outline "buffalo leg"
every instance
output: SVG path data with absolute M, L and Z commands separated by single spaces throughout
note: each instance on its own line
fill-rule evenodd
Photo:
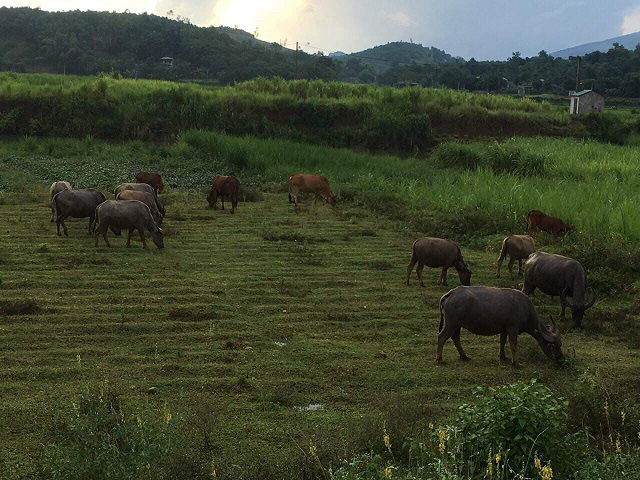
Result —
M 443 362 L 442 354 L 443 350 L 443 348 L 446 342 L 451 335 L 447 332 L 445 327 L 438 335 L 438 339 L 437 352 L 436 360 L 439 364 Z
M 223 211 L 225 209 L 224 205 L 224 201 L 225 197 L 224 193 L 221 193 L 220 198 L 221 196 L 221 207 Z
M 216 210 L 217 210 L 217 198 L 218 196 L 217 191 L 214 190 L 213 193 L 213 209 Z
M 416 271 L 420 284 L 420 286 L 424 288 L 425 286 L 424 282 L 423 281 L 422 273 L 424 268 L 424 264 L 422 263 L 418 263 L 418 265 Z
M 466 361 L 470 360 L 470 359 L 464 352 L 461 345 L 460 340 L 460 336 L 461 330 L 459 329 L 453 333 L 452 338 L 453 341 L 458 351 L 461 360 Z
M 500 349 L 499 356 L 500 360 L 507 360 L 507 358 L 505 354 L 505 347 L 507 339 L 507 335 L 505 331 L 500 334 Z
M 99 241 L 99 233 L 97 229 L 93 231 L 95 232 L 94 233 L 95 247 L 98 247 Z
M 147 244 L 145 239 L 144 230 L 143 228 L 139 228 L 138 231 L 144 248 L 147 249 Z
M 237 195 L 231 195 L 230 198 L 231 204 L 231 208 L 230 213 L 233 215 L 237 206 Z
M 520 277 L 523 273 L 523 269 L 522 271 L 523 266 L 522 259 L 520 259 L 518 260 L 519 264 L 518 275 L 520 275 Z
M 405 280 L 406 285 L 409 285 L 411 272 L 412 272 L 417 262 L 417 258 L 414 253 L 411 258 L 410 262 L 407 268 L 406 281 Z
M 94 216 L 90 216 L 89 218 L 88 233 L 91 234 L 92 232 L 92 228 L 94 221 L 95 217 Z
M 448 268 L 444 267 L 443 267 L 441 275 L 440 282 L 439 283 L 444 286 L 448 286 L 447 277 L 448 272 Z
M 62 225 L 64 232 L 65 236 L 68 236 L 68 230 L 64 221 L 65 219 L 66 218 L 61 215 L 57 217 L 58 227 L 58 235 L 60 235 L 60 231 L 59 229 L 60 225 Z
M 510 260 L 508 266 L 510 277 L 512 281 L 514 279 L 513 268 L 513 267 L 515 260 L 514 258 L 510 258 Z
M 127 241 L 126 243 L 126 247 L 130 247 L 130 244 L 131 240 L 134 230 L 135 229 L 131 228 L 128 231 Z
M 502 264 L 504 259 L 501 256 L 498 260 L 496 274 L 496 278 L 500 278 L 500 272 Z
M 516 368 L 520 367 L 519 366 L 517 359 L 517 333 L 513 332 L 509 332 L 508 335 L 510 346 L 512 357 L 512 365 Z
M 561 318 L 564 322 L 566 319 L 565 312 L 566 308 L 566 304 L 563 303 L 561 299 Z

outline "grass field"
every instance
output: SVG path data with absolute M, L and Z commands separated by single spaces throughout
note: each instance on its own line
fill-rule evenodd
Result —
M 182 431 L 200 445 L 196 418 L 206 417 L 214 435 L 207 454 L 219 478 L 297 478 L 314 466 L 303 450 L 313 443 L 326 467 L 363 449 L 382 436 L 383 420 L 395 443 L 411 432 L 415 422 L 437 421 L 452 415 L 477 384 L 494 385 L 537 377 L 570 400 L 584 381 L 605 385 L 612 398 L 633 398 L 639 388 L 640 357 L 637 343 L 611 333 L 623 316 L 626 322 L 640 321 L 632 291 L 602 301 L 587 314 L 585 331 L 564 333 L 564 350 L 571 360 L 563 370 L 551 365 L 530 337 L 520 337 L 522 370 L 498 362 L 498 340 L 463 334 L 462 341 L 473 362 L 461 363 L 451 342 L 445 348 L 445 366 L 434 365 L 438 299 L 448 288 L 435 286 L 437 271 L 425 271 L 428 287 L 404 286 L 403 279 L 413 240 L 419 235 L 404 223 L 348 204 L 313 209 L 309 200 L 296 211 L 282 194 L 267 194 L 261 202 L 241 203 L 236 215 L 207 209 L 202 191 L 173 189 L 163 197 L 167 205 L 165 251 L 144 251 L 138 241 L 126 250 L 123 239 L 115 239 L 113 248 L 95 247 L 85 230 L 85 221 L 69 221 L 69 238 L 57 237 L 49 219 L 44 182 L 23 191 L 4 193 L 0 206 L 0 297 L 4 310 L 0 318 L 0 478 L 28 477 L 48 440 L 52 409 L 68 407 L 80 394 L 107 382 L 121 392 L 134 411 L 144 405 L 159 412 L 171 411 Z M 473 284 L 516 286 L 506 275 L 496 281 L 494 273 L 499 237 L 492 243 L 462 250 L 473 271 Z M 557 302 L 539 295 L 534 300 L 541 314 L 558 313 Z M 7 301 L 21 305 L 33 298 L 23 314 L 7 311 Z M 590 421 L 575 411 L 573 422 Z M 304 406 L 320 404 L 318 411 L 304 411 Z M 450 272 L 450 286 L 459 284 L 454 272 Z

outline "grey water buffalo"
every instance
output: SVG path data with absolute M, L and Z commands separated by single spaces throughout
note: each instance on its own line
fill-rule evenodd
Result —
M 137 200 L 108 200 L 99 205 L 96 211 L 95 246 L 98 246 L 99 235 L 102 235 L 107 246 L 111 247 L 107 237 L 107 228 L 114 228 L 120 230 L 128 230 L 128 234 L 126 246 L 130 248 L 130 243 L 134 230 L 138 230 L 144 248 L 148 248 L 144 234 L 144 229 L 148 230 L 154 243 L 158 249 L 164 248 L 163 233 L 154 220 L 149 207 L 143 203 Z
M 570 307 L 575 328 L 581 328 L 582 320 L 587 309 L 593 306 L 596 300 L 596 294 L 591 289 L 591 300 L 585 301 L 587 287 L 587 280 L 585 271 L 581 264 L 576 260 L 559 255 L 540 252 L 536 252 L 529 257 L 525 263 L 523 292 L 529 296 L 538 288 L 545 294 L 560 297 L 562 310 L 561 318 L 565 319 L 565 308 Z M 568 301 L 568 297 L 572 297 L 572 301 Z
M 505 351 L 506 340 L 509 339 L 513 366 L 517 366 L 517 338 L 520 333 L 527 333 L 533 336 L 546 356 L 558 364 L 563 360 L 562 345 L 553 317 L 551 326 L 545 326 L 539 318 L 531 301 L 523 292 L 514 289 L 479 286 L 467 287 L 461 286 L 450 291 L 440 298 L 440 318 L 436 360 L 441 363 L 443 347 L 448 339 L 452 338 L 462 360 L 469 360 L 462 348 L 460 341 L 461 327 L 476 335 L 489 336 L 500 335 L 500 348 L 499 355 L 501 360 L 506 360 Z
M 89 218 L 89 223 L 88 232 L 92 233 L 93 226 L 95 218 L 96 207 L 106 200 L 105 195 L 100 191 L 93 189 L 79 189 L 75 190 L 64 190 L 54 196 L 52 203 L 53 203 L 56 213 L 57 234 L 61 235 L 60 228 L 61 224 L 67 237 L 68 231 L 64 221 L 68 218 Z
M 145 192 L 151 194 L 155 199 L 156 207 L 160 213 L 164 217 L 166 214 L 165 207 L 159 200 L 155 189 L 150 185 L 146 183 L 122 183 L 115 189 L 114 194 L 115 198 L 117 198 L 119 194 L 126 190 L 135 191 Z
M 55 206 L 53 202 L 54 196 L 64 190 L 71 190 L 72 188 L 71 183 L 64 181 L 56 181 L 51 184 L 50 189 L 50 198 L 51 220 L 52 224 L 55 220 Z
M 150 193 L 156 196 L 156 192 L 152 186 L 145 183 L 121 183 L 114 191 L 114 195 L 116 198 L 121 191 L 127 190 L 142 191 Z
M 116 196 L 116 200 L 136 200 L 140 201 L 149 207 L 150 210 L 155 222 L 160 226 L 161 226 L 163 219 L 163 214 L 159 211 L 157 199 L 151 194 L 147 192 L 132 190 L 124 190 Z
M 289 203 L 293 202 L 297 207 L 299 193 L 311 193 L 315 195 L 314 205 L 319 198 L 323 199 L 323 203 L 328 203 L 335 207 L 337 203 L 337 198 L 332 191 L 328 180 L 325 176 L 316 174 L 291 174 L 288 180 Z
M 539 210 L 531 210 L 527 216 L 527 231 L 528 235 L 533 235 L 533 233 L 536 228 L 551 234 L 557 237 L 565 234 L 574 228 L 573 226 L 565 223 L 560 219 L 555 217 L 550 216 Z
M 472 272 L 465 263 L 459 246 L 454 242 L 449 240 L 436 238 L 424 237 L 414 242 L 412 256 L 409 264 L 407 268 L 406 280 L 406 284 L 409 285 L 410 275 L 417 262 L 418 265 L 416 271 L 421 287 L 425 287 L 422 276 L 422 272 L 425 265 L 432 268 L 443 268 L 438 281 L 439 285 L 447 285 L 447 273 L 449 268 L 454 267 L 457 271 L 462 285 L 470 285 Z
M 225 195 L 228 197 L 231 203 L 231 207 L 230 214 L 234 213 L 238 203 L 238 196 L 240 188 L 240 183 L 237 177 L 233 176 L 217 176 L 213 178 L 212 185 L 207 197 L 210 208 L 217 209 L 217 202 L 218 196 L 221 198 L 222 210 L 224 210 L 224 201 Z
M 165 191 L 165 186 L 163 182 L 162 177 L 159 173 L 150 171 L 141 171 L 135 175 L 135 179 L 137 183 L 144 183 L 149 185 L 153 187 L 156 193 L 161 193 Z
M 503 240 L 501 252 L 498 261 L 496 277 L 500 278 L 500 272 L 502 264 L 508 255 L 510 258 L 508 265 L 508 269 L 512 280 L 514 279 L 513 266 L 516 260 L 519 262 L 518 274 L 522 275 L 523 259 L 525 259 L 531 254 L 535 252 L 535 244 L 533 238 L 528 235 L 511 235 Z

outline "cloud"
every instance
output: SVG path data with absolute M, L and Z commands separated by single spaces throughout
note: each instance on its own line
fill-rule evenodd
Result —
M 581 7 L 585 6 L 585 1 L 571 1 L 563 5 L 559 8 L 553 10 L 542 12 L 541 16 L 545 18 L 551 18 L 558 17 L 564 14 L 569 9 Z
M 409 15 L 402 11 L 397 11 L 390 14 L 389 17 L 394 22 L 403 27 L 409 27 L 417 24 Z
M 625 16 L 622 23 L 621 27 L 621 31 L 624 35 L 640 31 L 640 6 L 637 6 L 636 8 L 628 12 Z

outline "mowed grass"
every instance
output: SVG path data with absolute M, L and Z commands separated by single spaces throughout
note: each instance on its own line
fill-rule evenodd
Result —
M 445 365 L 434 363 L 439 297 L 449 289 L 436 286 L 438 271 L 425 269 L 426 290 L 419 288 L 414 274 L 409 288 L 402 283 L 413 240 L 419 235 L 401 223 L 343 203 L 336 212 L 328 207 L 312 208 L 309 198 L 297 210 L 287 203 L 286 194 L 267 194 L 263 202 L 241 203 L 236 214 L 208 209 L 202 192 L 175 190 L 163 197 L 167 204 L 165 251 L 143 250 L 138 239 L 126 250 L 123 238 L 113 239 L 113 248 L 95 247 L 86 232 L 86 220 L 68 220 L 69 238 L 57 237 L 50 220 L 44 183 L 33 194 L 6 193 L 0 209 L 0 303 L 36 300 L 23 314 L 0 314 L 0 478 L 16 478 L 31 472 L 48 438 L 51 409 L 70 404 L 80 394 L 105 383 L 117 386 L 133 409 L 144 404 L 173 414 L 179 422 L 198 410 L 211 418 L 213 444 L 211 460 L 219 478 L 300 478 L 308 444 L 317 445 L 320 457 L 329 461 L 347 457 L 376 439 L 366 437 L 367 425 L 381 426 L 387 411 L 400 411 L 399 415 L 433 422 L 453 414 L 477 384 L 492 385 L 538 377 L 560 394 L 570 396 L 576 385 L 589 375 L 621 391 L 637 391 L 640 356 L 630 343 L 603 334 L 598 324 L 614 324 L 632 300 L 626 297 L 603 301 L 587 314 L 585 331 L 564 333 L 564 349 L 571 362 L 563 370 L 552 366 L 529 336 L 520 336 L 520 358 L 524 366 L 518 371 L 498 361 L 498 339 L 462 334 L 462 343 L 473 362 L 461 363 L 451 342 L 444 348 Z M 499 240 L 481 250 L 462 249 L 474 273 L 473 284 L 516 286 L 504 271 L 502 280 L 494 279 Z M 541 315 L 558 314 L 558 302 L 538 294 L 535 300 Z M 451 287 L 460 284 L 453 269 L 448 279 Z M 322 405 L 314 412 L 299 408 L 314 404 Z M 186 422 L 185 434 L 195 434 Z

